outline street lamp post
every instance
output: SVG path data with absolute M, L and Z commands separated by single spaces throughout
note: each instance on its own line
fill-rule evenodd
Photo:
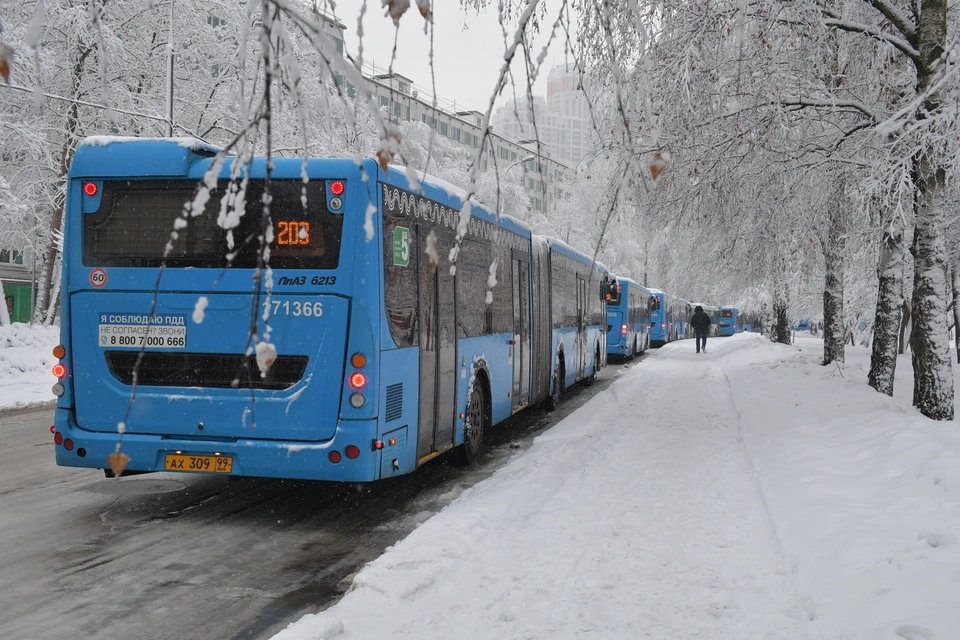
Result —
M 174 82 L 173 78 L 174 66 L 174 0 L 170 0 L 170 19 L 167 49 L 166 117 L 167 127 L 167 137 L 173 137 L 173 88 Z
M 506 175 L 509 171 L 511 169 L 518 164 L 537 159 L 534 155 L 529 155 L 514 162 L 509 165 L 504 171 Z

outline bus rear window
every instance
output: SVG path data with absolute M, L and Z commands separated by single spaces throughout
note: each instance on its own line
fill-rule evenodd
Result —
M 99 211 L 83 214 L 83 261 L 86 266 L 134 267 L 159 267 L 163 259 L 164 250 L 185 203 L 193 199 L 197 181 L 105 181 Z M 299 180 L 272 180 L 271 185 L 271 215 L 275 235 L 270 247 L 270 265 L 274 268 L 335 269 L 339 262 L 343 215 L 334 215 L 327 210 L 324 181 L 317 181 L 307 184 L 307 205 L 304 209 L 301 197 L 304 184 Z M 263 181 L 251 180 L 246 190 L 244 213 L 233 233 L 234 249 L 228 247 L 227 232 L 218 225 L 222 196 L 228 184 L 224 181 L 213 191 L 202 215 L 187 218 L 187 225 L 179 231 L 167 261 L 169 267 L 219 268 L 227 265 L 227 254 L 236 252 L 232 265 L 236 268 L 255 268 L 257 263 L 263 190 Z
M 726 318 L 730 318 L 733 316 L 733 312 L 728 310 L 723 310 L 719 311 L 719 317 Z

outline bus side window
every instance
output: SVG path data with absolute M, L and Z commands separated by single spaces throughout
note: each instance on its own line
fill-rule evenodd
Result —
M 384 223 L 384 298 L 385 312 L 392 337 L 398 348 L 412 346 L 418 344 L 417 305 L 416 295 L 417 289 L 418 257 L 416 249 L 411 249 L 411 242 L 416 243 L 416 237 L 412 234 L 415 226 L 406 219 L 394 217 L 386 217 Z

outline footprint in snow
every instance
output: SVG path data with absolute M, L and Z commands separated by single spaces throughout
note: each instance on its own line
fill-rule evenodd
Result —
M 901 625 L 895 629 L 895 633 L 901 638 L 905 640 L 934 640 L 935 637 L 932 631 L 915 625 Z
M 958 541 L 957 537 L 948 532 L 924 532 L 919 535 L 919 539 L 923 540 L 932 548 L 936 548 L 956 544 Z

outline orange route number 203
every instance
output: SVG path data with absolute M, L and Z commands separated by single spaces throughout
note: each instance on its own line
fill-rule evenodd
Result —
M 231 473 L 233 460 L 232 457 L 216 455 L 211 456 L 203 455 L 167 454 L 165 457 L 164 469 L 168 471 L 196 472 L 201 473 Z
M 277 245 L 310 245 L 310 223 L 298 221 L 278 221 L 277 226 Z

